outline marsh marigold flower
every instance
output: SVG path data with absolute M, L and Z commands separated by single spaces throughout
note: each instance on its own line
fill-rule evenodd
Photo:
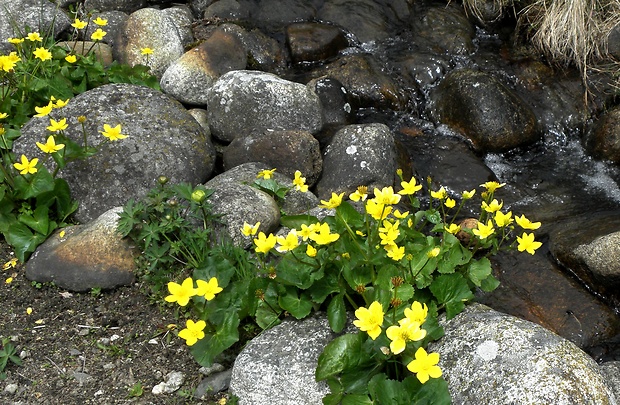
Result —
M 72 63 L 72 64 L 76 62 L 77 60 L 77 56 L 75 55 L 67 55 L 65 58 L 65 59 L 68 63 Z
M 37 32 L 32 32 L 27 34 L 27 39 L 33 42 L 42 42 L 42 39 L 39 33 Z
M 314 233 L 308 237 L 315 242 L 320 245 L 324 245 L 332 243 L 339 239 L 340 235 L 336 233 L 331 233 L 330 226 L 326 223 L 322 223 L 318 228 L 315 233 Z
M 208 282 L 200 279 L 196 280 L 196 287 L 195 291 L 197 296 L 202 296 L 208 301 L 213 300 L 216 294 L 217 294 L 223 290 L 218 284 L 218 281 L 216 277 L 211 277 Z
M 264 232 L 260 232 L 257 238 L 253 239 L 256 246 L 255 251 L 259 253 L 268 254 L 270 250 L 274 247 L 277 242 L 276 238 L 272 233 L 267 237 Z
M 422 189 L 422 185 L 416 185 L 416 180 L 413 176 L 409 182 L 403 181 L 401 182 L 401 186 L 403 189 L 398 192 L 398 194 L 405 195 L 412 195 L 416 193 L 418 191 Z
M 398 354 L 404 351 L 406 347 L 406 343 L 409 341 L 418 341 L 423 339 L 426 335 L 426 330 L 420 328 L 420 324 L 416 323 L 407 322 L 405 323 L 388 327 L 386 331 L 386 336 L 391 340 L 390 349 L 394 354 Z
M 378 201 L 374 198 L 367 201 L 365 207 L 366 212 L 370 215 L 376 220 L 381 220 L 385 218 L 390 214 L 392 210 L 392 206 L 387 205 L 376 202 Z
M 316 232 L 320 227 L 320 223 L 314 223 L 316 224 L 312 224 L 308 225 L 304 224 L 301 225 L 301 229 L 296 233 L 300 236 L 301 236 L 303 241 L 307 241 L 311 236 L 312 235 L 316 233 Z
M 477 228 L 472 230 L 473 233 L 481 239 L 485 239 L 493 234 L 495 230 L 491 221 L 489 219 L 486 225 L 481 222 L 477 222 Z
M 447 192 L 443 186 L 439 189 L 439 190 L 430 192 L 432 198 L 438 199 L 441 200 L 446 199 L 448 195 Z
M 56 99 L 53 95 L 50 100 L 52 102 L 52 106 L 55 108 L 61 108 L 65 106 L 69 101 L 70 99 L 63 100 L 61 99 Z
M 104 124 L 103 129 L 104 127 L 104 131 L 99 131 L 102 135 L 112 141 L 123 139 L 127 137 L 127 136 L 121 133 L 121 126 L 119 123 L 117 126 L 113 127 L 107 124 Z
M 70 25 L 73 27 L 77 29 L 82 29 L 86 27 L 88 25 L 87 22 L 79 20 L 78 18 L 75 18 L 74 22 Z
M 93 24 L 94 23 L 99 26 L 106 26 L 108 21 L 107 19 L 102 19 L 101 17 L 97 17 L 97 18 L 93 20 Z
M 344 193 L 337 194 L 333 192 L 332 193 L 331 197 L 328 201 L 322 200 L 321 199 L 320 203 L 319 207 L 325 208 L 334 209 L 341 205 L 344 194 Z
M 46 116 L 52 111 L 53 107 L 53 103 L 51 101 L 45 106 L 41 107 L 35 106 L 35 111 L 38 113 L 33 116 L 36 117 L 42 117 Z
M 99 27 L 96 31 L 91 34 L 91 39 L 94 41 L 99 41 L 103 39 L 107 34 L 108 33 L 104 31 L 101 29 Z
M 424 348 L 420 347 L 415 354 L 415 359 L 410 362 L 407 367 L 411 372 L 415 374 L 419 381 L 423 384 L 427 382 L 431 378 L 438 378 L 442 376 L 442 372 L 439 366 L 437 365 L 439 361 L 439 353 L 427 353 Z
M 365 201 L 367 198 L 368 194 L 368 190 L 367 186 L 359 186 L 354 193 L 353 193 L 349 195 L 349 199 L 353 201 Z
M 46 143 L 45 144 L 39 143 L 41 142 L 36 142 L 36 145 L 45 153 L 51 154 L 63 149 L 66 146 L 63 144 L 56 144 L 55 141 L 54 136 L 50 135 L 47 139 Z
M 306 252 L 307 256 L 311 257 L 315 257 L 317 253 L 317 249 L 312 246 L 313 245 L 308 244 L 306 250 Z
M 404 246 L 400 246 L 400 247 L 395 244 L 389 244 L 384 246 L 384 248 L 386 251 L 388 257 L 395 261 L 398 261 L 402 259 L 405 255 L 405 250 Z
M 503 202 L 499 203 L 497 199 L 495 199 L 488 203 L 485 201 L 483 201 L 481 206 L 483 210 L 489 213 L 493 213 L 499 211 L 503 206 Z
M 16 45 L 20 44 L 24 42 L 24 38 L 9 37 L 7 40 L 7 42 L 12 43 L 10 44 Z
M 488 181 L 490 182 L 486 182 L 480 186 L 483 187 L 490 193 L 493 193 L 496 189 L 500 188 L 506 185 L 506 183 L 501 183 L 501 184 L 495 181 Z
M 401 196 L 399 194 L 395 194 L 392 187 L 390 185 L 389 187 L 385 187 L 380 190 L 378 188 L 374 188 L 374 198 L 378 204 L 392 205 L 400 203 Z
M 462 196 L 463 200 L 467 200 L 473 198 L 474 194 L 475 196 L 476 190 L 474 189 L 470 191 L 464 191 L 462 192 Z
M 294 249 L 299 246 L 299 239 L 297 235 L 296 230 L 292 229 L 285 237 L 280 236 L 276 237 L 277 242 L 280 246 L 276 248 L 277 251 L 283 253 Z
M 362 307 L 358 308 L 355 312 L 356 319 L 352 323 L 362 331 L 368 333 L 372 340 L 375 340 L 381 333 L 381 327 L 383 323 L 384 312 L 381 303 L 374 301 L 368 308 Z
M 57 121 L 53 119 L 50 119 L 50 125 L 45 128 L 51 132 L 65 131 L 64 130 L 69 126 L 66 122 L 66 118 L 62 118 L 61 120 Z
M 153 50 L 150 48 L 146 47 L 141 49 L 141 55 L 149 55 L 153 54 Z
M 518 248 L 517 246 L 519 252 L 525 251 L 533 256 L 535 254 L 535 250 L 539 248 L 542 244 L 541 242 L 535 241 L 535 237 L 534 233 L 523 233 L 521 237 L 517 236 Z
M 505 227 L 509 225 L 513 222 L 512 213 L 512 212 L 505 213 L 505 214 L 500 211 L 497 211 L 494 218 L 497 225 L 499 228 Z
M 205 337 L 204 329 L 206 326 L 206 322 L 202 320 L 195 322 L 191 320 L 186 320 L 186 328 L 179 331 L 178 336 L 186 341 L 186 345 L 190 346 L 194 345 L 197 341 Z
M 515 217 L 515 219 L 518 225 L 522 228 L 528 230 L 534 230 L 538 229 L 541 225 L 541 223 L 539 222 L 532 222 L 523 215 L 519 216 L 521 217 Z
M 37 172 L 37 170 L 36 166 L 38 162 L 39 158 L 33 158 L 33 159 L 29 161 L 26 156 L 22 154 L 21 157 L 21 162 L 14 163 L 14 167 L 18 170 L 19 170 L 21 175 L 28 174 L 33 174 Z
M 3 119 L 8 117 L 8 114 L 6 113 L 0 113 L 0 119 Z
M 181 306 L 186 306 L 189 302 L 190 298 L 196 295 L 196 290 L 193 285 L 193 281 L 191 277 L 187 277 L 180 285 L 174 282 L 170 282 L 167 284 L 170 294 L 163 299 L 168 302 L 177 302 Z
M 441 248 L 439 247 L 435 247 L 428 252 L 427 253 L 427 257 L 432 258 L 437 257 L 441 251 Z
M 42 47 L 38 47 L 33 52 L 34 56 L 42 61 L 44 61 L 52 59 L 52 53 L 48 50 Z
M 301 176 L 302 173 L 298 170 L 297 170 L 294 175 L 293 183 L 295 187 L 295 189 L 299 191 L 304 193 L 308 191 L 308 185 L 305 184 L 306 178 Z
M 273 174 L 276 170 L 276 168 L 273 169 L 267 170 L 262 170 L 258 172 L 257 177 L 258 178 L 263 178 L 266 180 L 268 180 L 272 178 L 273 176 Z
M 253 226 L 244 221 L 244 223 L 243 227 L 241 229 L 242 234 L 245 236 L 254 236 L 257 232 L 261 222 L 260 221 L 253 225 Z
M 454 235 L 460 231 L 461 229 L 462 228 L 458 225 L 453 223 L 448 226 L 445 226 L 444 229 L 448 232 Z
M 428 314 L 428 308 L 426 304 L 421 303 L 415 300 L 409 308 L 405 308 L 404 313 L 405 318 L 402 319 L 398 322 L 401 324 L 408 322 L 412 322 L 417 323 L 421 325 L 425 322 Z
M 444 204 L 447 208 L 451 209 L 455 207 L 456 203 L 456 201 L 455 200 L 451 198 L 447 198 L 444 202 Z

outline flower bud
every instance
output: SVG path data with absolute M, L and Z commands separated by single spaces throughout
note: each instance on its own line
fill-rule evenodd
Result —
M 82 115 L 80 116 L 78 116 L 77 119 L 78 123 L 82 123 L 86 122 L 87 119 L 86 116 Z
M 199 189 L 197 189 L 191 194 L 191 198 L 194 202 L 199 203 L 200 203 L 205 200 L 206 196 L 206 194 L 203 190 Z
M 160 185 L 164 185 L 170 180 L 167 177 L 162 175 L 163 176 L 159 176 L 157 180 Z

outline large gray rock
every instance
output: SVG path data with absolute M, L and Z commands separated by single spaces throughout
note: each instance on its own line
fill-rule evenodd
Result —
M 165 175 L 173 182 L 203 183 L 211 175 L 215 162 L 215 152 L 207 133 L 179 102 L 159 92 L 146 87 L 124 84 L 110 84 L 89 91 L 74 98 L 62 109 L 54 109 L 49 117 L 31 119 L 22 129 L 22 135 L 14 144 L 15 153 L 43 159 L 43 154 L 34 143 L 44 141 L 48 135 L 46 129 L 50 117 L 56 120 L 65 117 L 69 125 L 64 134 L 81 145 L 83 137 L 82 126 L 77 121 L 77 117 L 85 115 L 84 129 L 88 137 L 88 144 L 99 149 L 98 153 L 86 160 L 70 162 L 59 174 L 69 182 L 73 197 L 81 204 L 75 218 L 80 221 L 90 221 L 112 207 L 124 205 L 129 198 L 141 198 L 155 185 L 158 176 Z M 108 143 L 100 133 L 105 123 L 113 127 L 119 124 L 126 139 Z M 48 164 L 53 165 L 53 160 L 47 159 Z
M 0 47 L 0 53 L 7 53 L 16 49 L 5 40 L 10 37 L 23 37 L 29 32 L 38 31 L 42 36 L 50 32 L 54 37 L 69 27 L 71 23 L 67 15 L 57 8 L 52 2 L 36 0 L 3 0 L 0 6 Z M 29 31 L 26 31 L 26 27 L 29 27 Z
M 308 318 L 300 322 L 292 319 L 286 319 L 279 325 L 265 331 L 249 342 L 236 359 L 233 367 L 230 385 L 231 392 L 239 397 L 239 405 L 321 405 L 323 396 L 330 392 L 326 382 L 316 382 L 314 377 L 319 355 L 327 344 L 337 336 L 331 331 L 326 316 Z
M 94 221 L 84 225 L 70 226 L 64 229 L 63 237 L 60 231 L 56 232 L 42 244 L 37 249 L 26 263 L 26 277 L 30 280 L 42 283 L 49 282 L 54 282 L 57 287 L 73 291 L 87 291 L 93 288 L 110 288 L 133 283 L 135 264 L 134 258 L 137 252 L 117 233 L 118 215 L 123 210 L 120 206 L 106 212 Z
M 397 167 L 395 142 L 392 132 L 385 124 L 362 124 L 347 126 L 338 131 L 324 151 L 323 162 L 323 173 L 316 187 L 317 196 L 321 199 L 329 199 L 333 192 L 338 194 L 343 192 L 347 195 L 354 192 L 358 186 L 367 185 L 371 191 L 375 187 L 380 188 L 393 185 Z
M 538 325 L 501 313 L 475 303 L 450 321 L 443 322 L 445 336 L 437 342 L 430 345 L 428 349 L 440 354 L 440 365 L 450 389 L 453 404 L 478 404 L 493 405 L 516 404 L 539 404 L 572 405 L 592 404 L 611 405 L 617 403 L 610 387 L 606 384 L 600 368 L 594 360 L 574 345 Z
M 163 11 L 152 8 L 142 8 L 132 13 L 125 22 L 115 39 L 114 55 L 117 60 L 130 65 L 143 64 L 149 66 L 152 74 L 160 78 L 168 67 L 184 53 L 183 40 L 176 25 L 176 21 Z M 141 54 L 142 48 L 151 48 L 154 52 L 147 57 Z
M 85 10 L 90 12 L 91 10 L 106 11 L 116 10 L 128 13 L 133 12 L 141 8 L 146 6 L 148 0 L 84 0 L 84 6 Z
M 601 368 L 602 374 L 607 378 L 607 383 L 615 394 L 616 399 L 620 398 L 620 361 L 612 361 L 601 364 Z
M 211 87 L 217 78 L 228 71 L 245 69 L 247 62 L 246 51 L 238 38 L 221 30 L 216 30 L 208 40 L 184 54 L 167 68 L 160 81 L 162 90 L 182 102 L 195 105 L 207 105 L 206 90 Z
M 302 84 L 289 81 L 272 74 L 253 71 L 242 70 L 229 72 L 221 76 L 207 92 L 208 117 L 213 135 L 221 140 L 229 142 L 238 136 L 242 136 L 253 131 L 261 131 L 269 129 L 292 130 L 305 130 L 313 134 L 319 131 L 323 125 L 320 102 L 317 95 Z
M 445 124 L 462 134 L 470 140 L 475 148 L 484 152 L 503 152 L 519 146 L 530 144 L 538 140 L 541 136 L 534 113 L 513 91 L 490 74 L 469 69 L 464 69 L 450 72 L 440 83 L 433 94 L 433 105 L 431 113 L 438 122 Z

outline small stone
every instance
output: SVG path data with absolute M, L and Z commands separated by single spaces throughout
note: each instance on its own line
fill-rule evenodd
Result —
M 112 342 L 117 341 L 115 340 L 121 339 L 121 336 L 117 335 L 118 334 L 114 334 L 110 337 L 109 341 Z
M 77 356 L 83 353 L 79 350 L 74 348 L 70 348 L 72 349 L 69 349 L 69 354 L 72 356 Z
M 81 385 L 90 381 L 94 379 L 92 376 L 86 373 L 75 371 L 71 373 L 72 377 Z
M 102 345 L 107 346 L 110 344 L 111 340 L 110 338 L 101 338 L 97 341 Z
M 165 378 L 165 381 L 158 384 L 153 387 L 152 392 L 155 395 L 172 393 L 178 390 L 183 383 L 185 378 L 183 372 L 174 371 L 167 374 Z
M 110 370 L 115 368 L 116 367 L 114 363 L 107 363 L 103 365 L 103 369 L 106 370 Z
M 7 384 L 4 390 L 7 393 L 12 395 L 13 393 L 14 395 L 18 388 L 18 384 L 14 383 L 11 383 Z
M 24 359 L 28 357 L 29 356 L 29 352 L 25 350 L 21 350 L 19 354 L 19 358 L 23 360 Z
M 87 328 L 83 328 L 85 329 L 79 329 L 81 330 L 77 333 L 81 336 L 87 336 L 90 332 L 91 331 Z
M 153 338 L 154 339 L 150 339 L 148 342 L 148 344 L 157 345 L 158 345 L 158 343 L 157 339 Z
M 224 366 L 218 363 L 214 363 L 209 367 L 202 367 L 199 369 L 199 373 L 205 376 L 208 376 L 217 372 L 221 372 L 225 369 Z

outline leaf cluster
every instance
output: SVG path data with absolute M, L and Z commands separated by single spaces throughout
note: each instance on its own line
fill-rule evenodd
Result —
M 16 355 L 17 351 L 15 347 L 10 343 L 9 339 L 5 338 L 6 339 L 2 339 L 2 344 L 0 348 L 0 380 L 3 380 L 7 377 L 4 371 L 9 364 L 21 365 L 21 359 Z

